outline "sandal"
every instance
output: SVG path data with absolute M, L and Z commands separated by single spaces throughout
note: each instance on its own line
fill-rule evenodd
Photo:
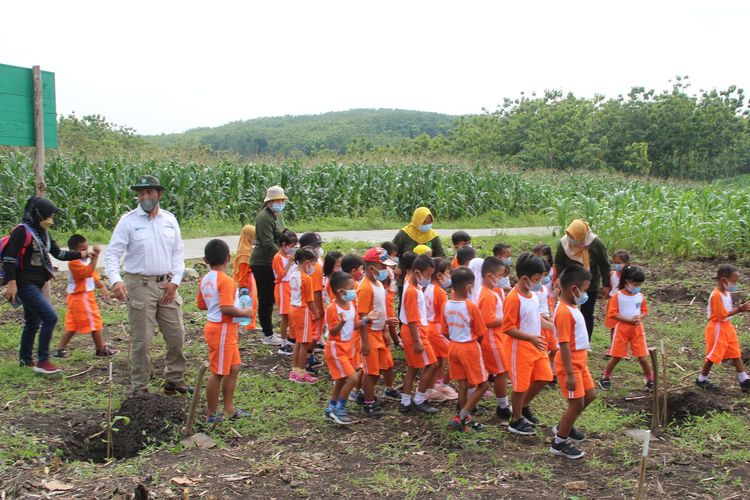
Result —
M 230 418 L 231 421 L 237 420 L 241 418 L 247 418 L 251 416 L 252 415 L 248 412 L 244 410 L 240 409 L 236 408 L 238 409 L 235 409 L 234 413 Z
M 58 358 L 69 358 L 69 354 L 67 350 L 63 349 L 57 349 L 52 351 L 52 356 Z
M 98 348 L 95 352 L 95 355 L 99 357 L 108 357 L 113 356 L 121 352 L 117 349 L 111 348 L 108 346 L 104 346 L 106 347 L 102 350 L 98 350 Z
M 224 416 L 222 412 L 219 411 L 214 414 L 207 417 L 207 423 L 210 424 L 217 424 L 223 422 L 224 418 Z

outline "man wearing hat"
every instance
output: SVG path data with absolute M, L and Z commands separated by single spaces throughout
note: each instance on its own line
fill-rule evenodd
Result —
M 191 392 L 182 379 L 186 363 L 183 353 L 184 329 L 181 307 L 183 301 L 177 291 L 184 272 L 184 247 L 178 222 L 170 212 L 159 208 L 159 202 L 165 190 L 156 177 L 144 175 L 130 188 L 137 192 L 138 207 L 122 216 L 114 230 L 105 255 L 105 270 L 110 282 L 113 295 L 128 304 L 128 316 L 131 333 L 131 386 L 134 394 L 147 393 L 151 367 L 150 356 L 151 341 L 157 324 L 165 340 L 166 348 L 164 376 L 164 391 L 168 394 Z M 120 273 L 120 262 L 124 255 L 124 274 Z

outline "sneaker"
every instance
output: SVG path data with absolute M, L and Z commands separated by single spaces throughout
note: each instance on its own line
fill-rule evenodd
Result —
M 401 414 L 407 414 L 411 412 L 413 410 L 414 404 L 405 405 L 400 403 L 398 409 Z
M 317 343 L 314 349 L 314 350 L 316 353 L 320 353 L 324 352 L 325 345 L 322 343 Z
M 340 425 L 349 425 L 353 423 L 351 418 L 345 408 L 337 407 L 330 412 L 330 418 L 336 423 Z
M 308 373 L 305 373 L 299 378 L 299 382 L 307 384 L 313 384 L 317 382 L 318 378 L 315 377 Z
M 750 392 L 750 379 L 747 379 L 742 382 L 739 383 L 740 387 L 743 392 Z
M 442 384 L 435 389 L 438 390 L 444 395 L 445 395 L 448 400 L 454 400 L 458 399 L 458 393 L 454 388 L 447 384 Z
M 650 381 L 646 381 L 646 386 L 647 390 L 652 391 L 654 387 L 654 383 L 653 380 L 648 380 Z
M 719 392 L 721 387 L 715 384 L 714 384 L 708 380 L 709 379 L 703 381 L 696 379 L 696 385 L 700 388 L 704 390 L 706 390 L 714 392 Z
M 425 401 L 420 404 L 412 403 L 413 409 L 422 413 L 430 415 L 438 413 L 438 409 L 431 405 L 430 405 L 428 401 Z
M 584 452 L 579 450 L 568 440 L 561 443 L 555 443 L 553 439 L 553 441 L 550 448 L 550 452 L 554 455 L 558 456 L 562 456 L 568 459 L 578 459 L 584 456 Z
M 364 414 L 371 418 L 380 418 L 386 415 L 385 413 L 377 403 L 374 402 L 369 404 L 364 404 L 362 410 Z
M 392 389 L 385 389 L 383 393 L 383 398 L 386 399 L 394 401 L 400 401 L 401 397 L 399 392 L 395 389 L 391 388 Z
M 273 334 L 269 336 L 265 336 L 265 335 L 261 337 L 261 343 L 265 345 L 279 346 L 282 345 L 283 340 L 282 339 L 279 335 L 274 333 L 275 334 Z
M 477 421 L 472 419 L 469 419 L 465 421 L 465 425 L 470 429 L 475 432 L 480 432 L 485 430 L 485 426 Z
M 51 356 L 58 358 L 69 358 L 69 354 L 67 350 L 63 349 L 56 349 L 51 352 Z
M 602 390 L 611 390 L 612 388 L 612 383 L 610 379 L 608 378 L 602 377 L 598 382 L 599 385 Z
M 539 424 L 540 423 L 539 419 L 534 416 L 530 409 L 531 408 L 527 406 L 522 408 L 522 414 L 524 419 L 532 425 L 535 426 Z
M 324 414 L 325 418 L 330 419 L 332 419 L 332 412 L 335 408 L 329 404 L 326 408 L 325 407 Z
M 427 390 L 425 394 L 428 401 L 434 403 L 438 403 L 443 402 L 448 400 L 448 399 L 443 392 L 433 388 Z
M 305 369 L 307 373 L 308 373 L 316 377 L 320 374 L 319 373 L 318 369 L 312 366 L 308 365 L 307 365 Z
M 298 383 L 302 383 L 301 376 L 300 374 L 294 371 L 291 371 L 289 375 L 288 380 L 292 382 Z
M 458 416 L 454 416 L 450 421 L 448 425 L 449 429 L 460 432 L 471 432 L 470 430 L 466 425 Z
M 522 417 L 514 422 L 510 422 L 508 426 L 508 431 L 515 434 L 526 436 L 535 435 L 535 428 Z
M 355 389 L 350 392 L 348 397 L 348 401 L 353 402 L 360 404 L 364 404 L 364 395 L 362 391 L 361 390 L 357 390 Z
M 53 364 L 48 360 L 38 362 L 34 368 L 34 372 L 47 375 L 54 374 L 62 372 L 62 370 Z
M 19 360 L 19 366 L 22 367 L 33 367 L 36 365 L 35 364 L 32 359 L 31 361 L 30 359 L 28 360 L 23 359 Z
M 165 394 L 169 395 L 182 394 L 193 394 L 194 388 L 187 386 L 184 382 L 180 381 L 181 382 L 164 382 L 164 390 Z
M 283 345 L 278 349 L 277 354 L 284 356 L 292 356 L 293 352 L 293 344 L 285 344 L 287 345 Z
M 512 417 L 512 408 L 510 405 L 502 409 L 500 406 L 496 406 L 496 415 L 499 419 L 504 420 L 508 420 L 509 422 Z
M 568 437 L 569 441 L 577 444 L 582 442 L 586 439 L 586 435 L 582 432 L 573 427 L 570 432 Z M 552 430 L 553 436 L 557 436 L 558 432 L 558 427 L 559 426 L 555 425 Z
M 310 354 L 307 359 L 307 365 L 313 368 L 318 368 L 322 366 L 323 362 L 314 355 Z

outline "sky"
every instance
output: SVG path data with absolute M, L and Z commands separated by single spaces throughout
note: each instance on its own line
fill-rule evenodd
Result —
M 505 97 L 560 88 L 582 96 L 626 94 L 633 85 L 665 90 L 676 75 L 689 75 L 693 90 L 750 85 L 750 68 L 745 55 L 747 28 L 750 24 L 750 2 L 742 1 L 482 1 L 355 1 L 140 1 L 41 1 L 5 3 L 2 8 L 3 26 L 0 32 L 0 63 L 28 67 L 37 65 L 56 74 L 57 114 L 98 114 L 119 125 L 128 126 L 143 134 L 167 133 L 265 116 L 310 114 L 359 108 L 398 108 L 457 114 L 480 113 L 484 107 L 492 111 Z

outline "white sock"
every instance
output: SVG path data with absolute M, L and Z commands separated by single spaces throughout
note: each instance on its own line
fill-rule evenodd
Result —
M 404 406 L 409 406 L 411 403 L 411 396 L 408 394 L 401 393 L 401 404 Z
M 470 398 L 474 392 L 475 392 L 476 388 L 470 388 L 468 389 L 467 390 L 467 398 Z
M 737 373 L 737 377 L 740 383 L 742 383 L 746 380 L 750 378 L 750 376 L 744 371 Z
M 699 374 L 698 377 L 698 381 L 703 382 L 708 380 L 708 376 L 704 376 L 703 374 Z
M 418 391 L 415 392 L 414 403 L 418 405 L 421 404 L 426 401 L 426 395 Z
M 496 397 L 496 401 L 497 405 L 501 408 L 505 408 L 509 406 L 508 399 L 507 395 L 506 397 Z

